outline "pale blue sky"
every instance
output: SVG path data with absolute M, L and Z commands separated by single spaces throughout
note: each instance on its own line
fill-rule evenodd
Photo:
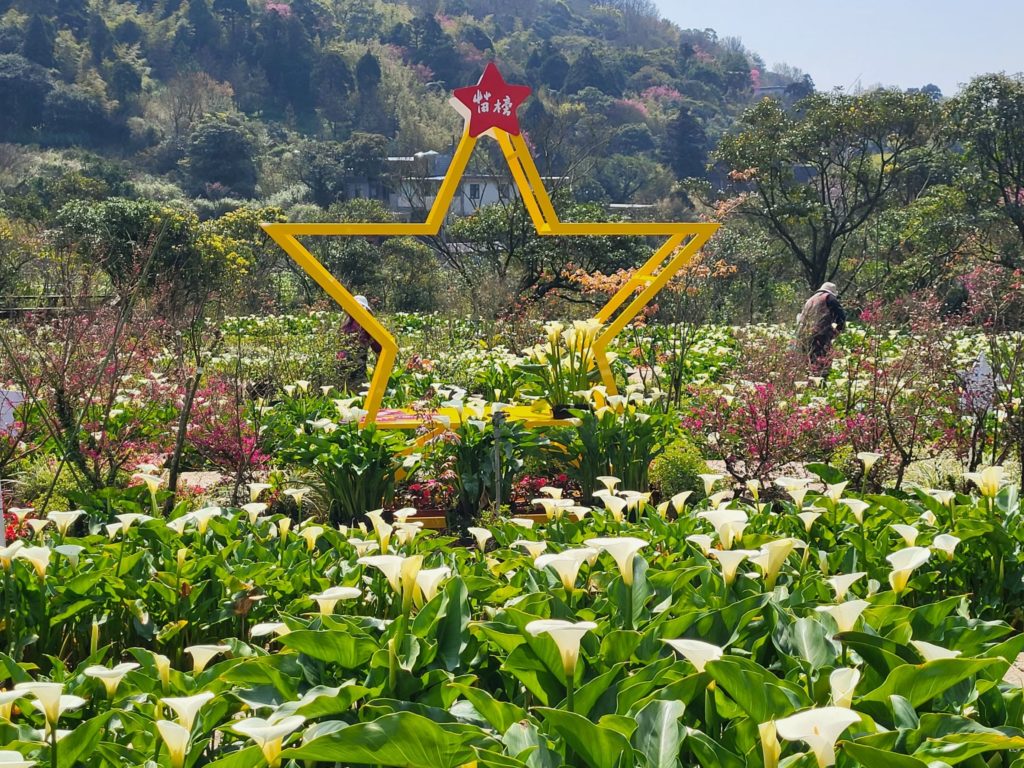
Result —
M 783 61 L 810 74 L 820 90 L 840 86 L 848 89 L 858 81 L 864 86 L 879 84 L 915 88 L 933 82 L 947 95 L 955 93 L 959 85 L 979 73 L 998 71 L 1016 72 L 1024 69 L 1024 1 L 1016 0 L 775 0 L 655 0 L 665 16 L 685 28 L 714 28 L 720 36 L 740 37 L 748 49 L 760 54 L 769 67 Z

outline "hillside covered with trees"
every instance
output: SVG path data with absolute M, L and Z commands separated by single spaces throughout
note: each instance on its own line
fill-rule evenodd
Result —
M 796 68 L 779 64 L 773 72 L 738 40 L 665 22 L 650 0 L 406 0 L 172 0 L 125 3 L 76 0 L 7 0 L 0 18 L 0 291 L 8 309 L 79 295 L 125 294 L 140 281 L 175 292 L 214 289 L 229 313 L 317 303 L 323 295 L 261 232 L 260 221 L 379 221 L 422 218 L 462 126 L 448 99 L 452 89 L 475 82 L 487 61 L 496 60 L 509 81 L 530 84 L 535 92 L 519 112 L 527 139 L 565 220 L 607 220 L 609 216 L 713 219 L 726 223 L 707 255 L 713 262 L 710 309 L 722 321 L 786 318 L 806 289 L 833 279 L 855 306 L 927 288 L 955 307 L 966 274 L 991 265 L 1012 272 L 1023 263 L 1024 180 L 1019 162 L 1024 86 L 1015 77 L 983 77 L 949 100 L 933 87 L 823 94 Z M 448 308 L 496 317 L 554 299 L 586 302 L 593 286 L 577 278 L 614 275 L 640 262 L 653 243 L 635 240 L 561 241 L 536 237 L 495 146 L 485 141 L 475 155 L 462 211 L 436 239 L 324 240 L 309 245 L 338 278 L 390 311 Z M 489 198 L 479 190 L 491 182 L 497 193 Z
M 762 88 L 770 85 L 792 102 L 812 87 L 797 71 L 774 75 L 736 40 L 719 39 L 713 31 L 682 30 L 663 20 L 648 0 L 615 0 L 611 2 L 454 0 L 448 2 L 181 0 L 89 3 L 82 0 L 11 0 L 0 18 L 0 192 L 10 231 L 0 288 L 11 294 L 40 290 L 39 274 L 11 269 L 40 232 L 57 226 L 65 243 L 101 229 L 127 231 L 171 209 L 208 253 L 217 244 L 245 271 L 258 270 L 263 241 L 251 227 L 261 219 L 308 219 L 388 215 L 383 205 L 354 199 L 390 183 L 387 159 L 448 150 L 462 129 L 447 101 L 452 88 L 475 82 L 487 60 L 497 59 L 510 81 L 529 83 L 536 93 L 523 109 L 523 121 L 544 173 L 563 185 L 566 204 L 655 203 L 671 199 L 679 179 L 704 175 L 709 149 Z M 365 261 L 350 253 L 337 268 L 358 272 Z M 400 260 L 407 263 L 410 249 L 428 261 L 421 243 L 405 243 Z M 421 309 L 422 297 L 396 302 Z

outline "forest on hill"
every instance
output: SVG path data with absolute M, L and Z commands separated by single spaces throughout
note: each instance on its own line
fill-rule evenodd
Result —
M 761 61 L 735 40 L 719 40 L 713 31 L 682 30 L 660 18 L 652 4 L 639 0 L 607 2 L 452 0 L 444 3 L 359 0 L 252 2 L 245 0 L 180 0 L 90 3 L 85 0 L 9 0 L 0 19 L 0 141 L 55 150 L 75 148 L 115 161 L 137 185 L 139 196 L 155 199 L 256 199 L 279 204 L 303 199 L 325 207 L 342 197 L 341 179 L 311 178 L 331 166 L 336 174 L 373 176 L 383 158 L 446 148 L 460 128 L 446 101 L 452 88 L 476 82 L 487 60 L 497 59 L 510 79 L 536 88 L 523 120 L 529 129 L 540 131 L 556 122 L 563 139 L 546 159 L 549 173 L 559 174 L 586 158 L 592 199 L 652 201 L 665 195 L 674 179 L 702 173 L 709 145 L 762 86 L 788 84 L 795 98 L 809 85 L 770 74 Z M 14 211 L 31 190 L 6 188 L 7 207 Z M 42 207 L 51 207 L 46 189 L 35 189 Z
M 314 304 L 324 297 L 264 235 L 259 222 L 421 220 L 463 126 L 448 101 L 452 89 L 475 83 L 489 60 L 498 62 L 508 82 L 529 84 L 534 92 L 519 111 L 524 133 L 564 219 L 577 221 L 631 218 L 713 219 L 726 224 L 705 255 L 713 280 L 703 312 L 725 321 L 787 318 L 805 290 L 834 279 L 855 306 L 928 288 L 946 301 L 980 265 L 1015 271 L 1024 261 L 1023 82 L 1011 76 L 983 76 L 948 100 L 933 86 L 819 94 L 809 76 L 784 63 L 771 68 L 740 41 L 709 30 L 683 29 L 661 18 L 652 0 L 138 0 L 0 0 L 0 297 L 9 309 L 80 295 L 111 295 L 140 280 L 169 287 L 215 286 L 228 313 Z M 494 144 L 481 143 L 461 190 L 462 208 L 436 239 L 322 240 L 309 246 L 335 275 L 388 311 L 454 309 L 497 318 L 553 299 L 587 303 L 594 289 L 580 275 L 601 279 L 636 265 L 652 246 L 650 242 L 537 238 Z

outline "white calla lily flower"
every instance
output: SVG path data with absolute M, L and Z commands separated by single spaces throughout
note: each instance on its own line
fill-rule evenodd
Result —
M 446 566 L 430 569 L 422 569 L 417 573 L 415 581 L 416 593 L 416 602 L 421 605 L 430 602 L 436 595 L 442 582 L 451 575 L 451 569 Z
M 848 484 L 848 481 L 843 481 L 838 483 L 826 485 L 826 496 L 832 501 L 837 503 L 840 502 L 843 493 Z
M 255 525 L 260 518 L 261 515 L 266 512 L 269 507 L 266 503 L 260 502 L 251 502 L 242 505 L 241 508 L 246 514 L 251 525 Z
M 779 572 L 789 556 L 797 546 L 804 543 L 794 538 L 781 538 L 763 545 L 756 555 L 750 558 L 751 562 L 761 569 L 764 575 L 766 588 L 770 590 L 774 588 Z
M 605 495 L 601 497 L 605 507 L 611 514 L 615 521 L 620 522 L 624 521 L 624 514 L 628 505 L 627 500 L 619 496 L 609 495 Z
M 689 661 L 695 668 L 698 673 L 703 673 L 708 662 L 720 660 L 724 654 L 724 649 L 716 645 L 702 641 L 690 639 L 664 639 L 663 641 Z
M 904 524 L 894 524 L 890 526 L 904 541 L 907 547 L 914 547 L 917 539 L 919 535 L 919 531 L 916 527 Z
M 519 539 L 511 543 L 511 547 L 519 547 L 526 550 L 531 558 L 535 559 L 545 552 L 547 548 L 547 542 L 523 539 Z
M 486 551 L 487 542 L 493 538 L 493 533 L 488 529 L 480 527 L 469 527 L 467 530 L 473 537 L 479 550 L 482 552 Z
M 320 593 L 311 595 L 308 598 L 317 602 L 320 615 L 328 615 L 334 612 L 336 604 L 340 601 L 358 599 L 362 594 L 359 588 L 335 586 L 327 589 Z
M 727 587 L 731 586 L 735 581 L 738 569 L 741 563 L 746 559 L 756 555 L 758 551 L 752 550 L 714 550 L 710 554 L 717 559 L 721 566 L 723 579 Z
M 311 525 L 303 528 L 299 531 L 299 535 L 305 540 L 307 551 L 311 552 L 315 549 L 317 541 L 324 532 L 325 529 L 321 526 Z
M 724 479 L 723 475 L 715 473 L 704 473 L 698 475 L 704 485 L 704 491 L 705 497 L 710 497 L 712 494 L 715 486 L 719 482 Z
M 905 591 L 910 578 L 914 571 L 926 562 L 931 557 L 931 551 L 927 548 L 915 546 L 896 551 L 888 555 L 885 559 L 893 566 L 888 578 L 894 591 L 898 595 Z
M 834 591 L 836 601 L 843 601 L 852 585 L 868 574 L 864 572 L 855 572 L 848 574 L 840 574 L 829 578 L 825 581 Z
M 585 547 L 601 551 L 608 552 L 616 562 L 623 580 L 626 585 L 631 587 L 633 583 L 633 570 L 635 557 L 640 550 L 648 546 L 648 541 L 635 537 L 601 537 L 584 540 Z
M 709 555 L 713 547 L 713 540 L 710 535 L 702 534 L 694 534 L 687 536 L 685 540 L 697 546 L 705 557 Z
M 975 472 L 965 473 L 964 477 L 975 484 L 983 496 L 991 499 L 998 495 L 1000 489 L 1007 481 L 1004 468 L 1000 466 L 990 466 Z
M 826 613 L 832 617 L 841 633 L 852 631 L 864 610 L 871 605 L 868 601 L 856 599 L 833 605 L 817 606 L 815 610 L 821 613 Z
M 813 508 L 806 511 L 802 511 L 797 515 L 804 525 L 806 534 L 810 534 L 814 522 L 821 516 L 821 512 Z
M 85 514 L 84 510 L 72 510 L 70 511 L 52 511 L 47 514 L 47 519 L 53 522 L 61 537 L 66 536 L 69 529 L 81 516 Z
M 533 621 L 527 624 L 525 628 L 527 632 L 534 636 L 546 633 L 555 642 L 561 658 L 564 672 L 568 681 L 573 679 L 578 661 L 581 640 L 586 633 L 597 628 L 596 623 L 587 621 L 575 622 L 551 619 Z
M 5 768 L 31 768 L 38 763 L 33 760 L 29 760 L 23 756 L 18 752 L 11 750 L 0 750 L 0 767 Z
M 250 502 L 254 503 L 257 502 L 261 494 L 265 491 L 270 490 L 273 486 L 267 483 L 249 483 L 250 498 Z
M 62 683 L 48 682 L 24 682 L 15 684 L 14 690 L 25 696 L 33 697 L 44 714 L 48 729 L 55 728 L 61 711 L 61 700 L 64 688 Z
M 404 604 L 411 605 L 414 595 L 416 579 L 422 567 L 423 555 L 414 555 L 406 557 L 395 555 L 376 555 L 357 559 L 357 563 L 377 568 L 384 575 L 392 589 L 402 598 Z
M 864 474 L 867 475 L 878 461 L 883 458 L 883 455 L 879 453 L 866 451 L 857 453 L 856 458 L 861 461 L 864 467 Z
M 36 572 L 37 577 L 41 580 L 45 579 L 46 573 L 51 557 L 51 551 L 49 547 L 43 546 L 34 546 L 30 547 L 22 547 L 16 550 L 14 558 L 28 561 Z
M 193 727 L 197 716 L 202 707 L 216 697 L 211 691 L 205 691 L 200 693 L 185 697 L 167 697 L 160 700 L 161 704 L 174 712 L 177 723 L 190 732 Z
M 672 508 L 679 514 L 680 514 L 684 511 L 687 500 L 692 495 L 693 491 L 688 490 L 676 494 L 670 499 Z
M 15 558 L 18 551 L 24 547 L 24 542 L 20 539 L 16 539 L 5 547 L 0 548 L 0 566 L 5 570 L 9 570 L 11 566 L 12 562 Z
M 555 572 L 567 592 L 573 592 L 575 584 L 581 565 L 599 552 L 595 549 L 587 547 L 567 550 L 560 553 L 545 554 L 535 558 L 534 565 L 539 571 L 549 567 Z
M 189 746 L 190 731 L 179 724 L 168 720 L 156 720 L 156 726 L 161 738 L 167 748 L 170 760 L 171 768 L 184 768 Z
M 85 549 L 83 546 L 72 544 L 64 544 L 55 547 L 53 551 L 67 558 L 73 568 L 77 568 L 80 556 Z
M 92 677 L 100 680 L 104 685 L 108 698 L 113 697 L 121 681 L 127 673 L 139 667 L 138 663 L 130 662 L 126 662 L 117 665 L 113 668 L 109 668 L 99 665 L 94 665 L 86 668 L 83 672 L 86 676 Z
M 284 622 L 264 622 L 254 625 L 250 630 L 250 638 L 257 638 L 272 635 L 279 637 L 288 634 L 291 630 Z
M 276 720 L 251 717 L 235 722 L 231 727 L 233 731 L 250 739 L 260 748 L 264 758 L 271 768 L 276 768 L 280 765 L 284 739 L 305 723 L 305 717 L 297 715 L 293 715 Z
M 863 524 L 863 520 L 864 512 L 872 505 L 859 499 L 849 498 L 842 498 L 839 503 L 847 507 L 852 513 L 858 524 Z
M 778 736 L 788 741 L 803 741 L 809 746 L 817 761 L 819 768 L 826 768 L 836 763 L 835 746 L 843 732 L 852 725 L 860 721 L 860 715 L 850 709 L 843 707 L 822 707 L 802 711 L 783 719 L 775 721 Z
M 955 550 L 960 543 L 961 539 L 951 534 L 938 534 L 933 540 L 931 547 L 932 550 L 942 552 L 947 561 L 953 561 Z
M 193 659 L 193 673 L 197 674 L 201 673 L 213 658 L 222 653 L 230 651 L 230 647 L 226 645 L 198 644 L 184 648 L 185 652 L 191 655 Z
M 140 513 L 123 513 L 114 516 L 121 524 L 124 531 L 126 532 L 132 527 L 136 525 L 140 525 L 153 519 L 152 516 Z
M 945 659 L 952 659 L 960 656 L 962 652 L 958 650 L 952 650 L 930 643 L 922 641 L 912 640 L 909 642 L 927 662 Z

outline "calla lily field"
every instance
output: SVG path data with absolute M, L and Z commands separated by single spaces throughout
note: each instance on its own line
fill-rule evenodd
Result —
M 549 325 L 529 331 L 574 351 L 564 378 L 536 345 L 481 342 L 395 372 L 384 407 L 419 422 L 406 431 L 364 424 L 361 394 L 339 391 L 315 362 L 319 348 L 285 345 L 326 320 L 233 319 L 224 330 L 236 348 L 205 359 L 206 374 L 237 383 L 214 391 L 195 389 L 194 431 L 177 446 L 162 444 L 162 429 L 181 420 L 182 398 L 151 369 L 148 386 L 121 370 L 106 412 L 97 399 L 80 402 L 81 429 L 63 436 L 80 447 L 72 458 L 52 440 L 53 390 L 38 389 L 19 415 L 11 470 L 61 455 L 77 475 L 103 481 L 28 494 L 29 474 L 6 500 L 9 526 L 1 553 L 0 766 L 210 768 L 378 766 L 409 768 L 690 768 L 1024 766 L 1024 689 L 1011 672 L 1024 649 L 1024 528 L 1010 436 L 1018 397 L 1004 379 L 992 414 L 972 422 L 973 458 L 964 461 L 956 396 L 921 404 L 921 394 L 957 365 L 908 384 L 878 370 L 901 365 L 902 338 L 869 329 L 851 331 L 862 351 L 840 346 L 827 385 L 779 365 L 770 379 L 750 349 L 787 351 L 778 330 L 705 327 L 688 349 L 645 363 L 641 350 L 676 331 L 652 324 L 614 351 L 621 396 L 597 384 L 589 361 L 592 325 Z M 965 332 L 943 334 L 947 360 L 969 363 L 983 341 Z M 409 341 L 427 343 L 429 318 L 399 318 Z M 179 469 L 219 473 L 210 486 L 188 486 Z M 568 418 L 551 418 L 555 397 L 568 407 Z

